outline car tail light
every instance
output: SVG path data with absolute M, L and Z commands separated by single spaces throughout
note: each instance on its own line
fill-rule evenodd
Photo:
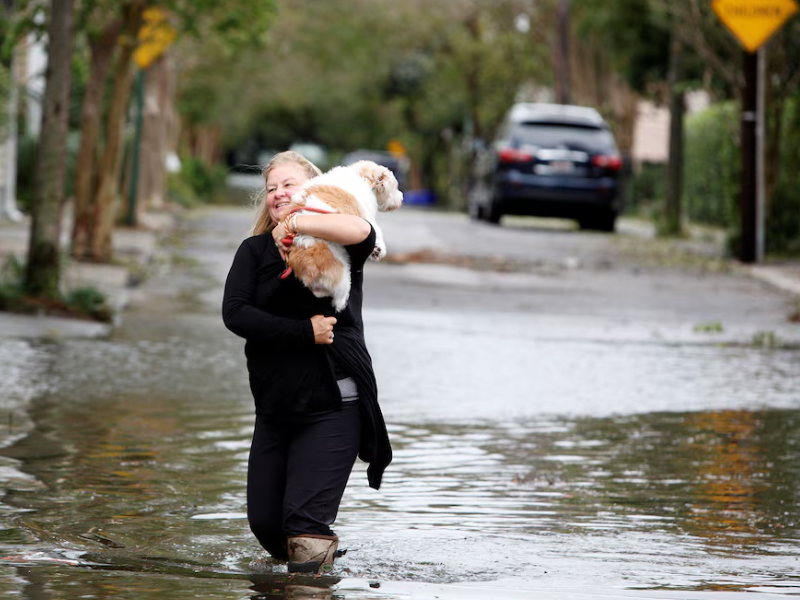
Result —
M 616 155 L 604 155 L 596 155 L 592 157 L 592 164 L 598 167 L 604 168 L 613 171 L 619 171 L 622 167 L 622 161 L 620 157 Z
M 532 153 L 515 148 L 504 148 L 498 150 L 498 157 L 501 163 L 512 163 L 527 162 L 533 160 L 534 157 Z

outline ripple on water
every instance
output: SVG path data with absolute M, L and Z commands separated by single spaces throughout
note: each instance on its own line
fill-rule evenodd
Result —
M 335 527 L 349 553 L 339 562 L 342 575 L 398 580 L 451 581 L 515 578 L 568 584 L 578 577 L 604 586 L 706 589 L 723 586 L 739 589 L 789 585 L 799 552 L 800 416 L 760 353 L 717 348 L 681 349 L 622 343 L 607 357 L 592 343 L 530 345 L 508 335 L 495 373 L 480 373 L 489 334 L 474 343 L 458 336 L 460 359 L 449 356 L 453 344 L 442 341 L 435 353 L 410 333 L 395 350 L 398 364 L 385 362 L 390 353 L 375 352 L 395 456 L 379 493 L 367 487 L 363 463 L 357 463 Z M 245 471 L 253 413 L 238 341 L 203 335 L 195 321 L 187 339 L 166 328 L 161 337 L 146 341 L 130 338 L 0 346 L 13 375 L 0 383 L 32 408 L 38 428 L 13 448 L 26 467 L 13 495 L 14 507 L 0 507 L 3 530 L 26 533 L 0 542 L 3 550 L 77 549 L 134 571 L 156 568 L 142 557 L 159 557 L 169 564 L 195 565 L 172 573 L 179 579 L 195 567 L 247 573 L 254 558 L 262 556 L 244 521 Z M 764 370 L 757 386 L 736 397 L 736 387 L 757 368 Z M 9 457 L 0 472 L 7 485 L 21 460 Z M 785 372 L 798 355 L 779 352 L 771 358 Z M 755 407 L 754 397 L 772 388 L 773 408 Z M 429 371 L 407 369 L 414 348 L 417 364 L 436 365 Z M 637 397 L 664 411 L 640 413 Z M 525 378 L 503 381 L 509 370 L 524 368 Z M 615 390 L 635 384 L 631 396 L 619 399 Z M 690 379 L 674 384 L 660 368 Z M 561 379 L 544 372 L 580 374 Z

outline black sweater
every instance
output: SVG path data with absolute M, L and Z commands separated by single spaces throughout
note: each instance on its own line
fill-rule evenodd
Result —
M 225 286 L 222 314 L 226 327 L 246 340 L 245 350 L 251 390 L 254 397 L 257 414 L 305 413 L 341 408 L 341 398 L 334 370 L 353 377 L 357 383 L 362 411 L 362 434 L 360 458 L 369 463 L 368 472 L 369 485 L 378 490 L 384 469 L 391 462 L 391 450 L 385 425 L 378 403 L 377 387 L 371 361 L 364 340 L 361 312 L 363 297 L 363 267 L 374 246 L 376 233 L 372 230 L 363 242 L 346 247 L 351 261 L 351 289 L 347 307 L 335 314 L 329 298 L 317 298 L 293 276 L 281 280 L 285 265 L 269 233 L 245 239 L 236 253 Z M 316 345 L 310 318 L 318 314 L 337 317 L 334 342 L 330 345 Z

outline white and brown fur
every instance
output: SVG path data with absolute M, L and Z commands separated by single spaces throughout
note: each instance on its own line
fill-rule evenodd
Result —
M 398 182 L 391 170 L 371 161 L 363 160 L 348 166 L 340 166 L 310 180 L 292 197 L 291 208 L 306 207 L 326 210 L 330 212 L 360 216 L 369 222 L 376 232 L 375 247 L 370 258 L 377 261 L 385 256 L 386 248 L 382 232 L 376 222 L 377 213 L 395 210 L 401 206 L 403 197 L 398 188 Z M 317 297 L 331 297 L 333 307 L 338 312 L 346 306 L 349 298 L 351 282 L 349 256 L 342 245 L 299 233 L 287 253 L 287 266 L 291 268 L 295 276 Z

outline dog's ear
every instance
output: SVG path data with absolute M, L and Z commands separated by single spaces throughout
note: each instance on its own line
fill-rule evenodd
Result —
M 354 164 L 359 175 L 369 183 L 373 188 L 377 189 L 382 184 L 382 180 L 384 167 L 383 167 L 372 161 L 362 160 Z
M 376 194 L 383 195 L 385 192 L 388 180 L 392 175 L 388 168 L 376 165 L 373 171 L 373 184 L 376 190 Z

